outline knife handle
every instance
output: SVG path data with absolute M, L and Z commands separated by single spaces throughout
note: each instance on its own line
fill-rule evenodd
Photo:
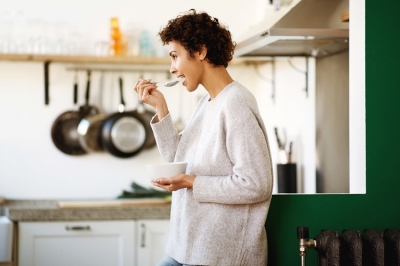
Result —
M 278 147 L 280 150 L 283 149 L 282 144 L 279 137 L 278 132 L 278 128 L 275 127 L 274 129 L 276 138 L 277 139 Z

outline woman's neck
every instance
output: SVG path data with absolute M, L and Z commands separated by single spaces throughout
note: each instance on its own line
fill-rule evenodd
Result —
M 210 95 L 210 100 L 212 100 L 228 85 L 233 82 L 233 80 L 229 74 L 225 67 L 221 66 L 215 67 L 210 66 L 206 68 L 206 69 L 204 77 L 205 77 L 202 83 L 202 84 L 206 90 L 207 90 Z

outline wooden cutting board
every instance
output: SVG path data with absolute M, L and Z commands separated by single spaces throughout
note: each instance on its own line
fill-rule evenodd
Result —
M 170 200 L 159 199 L 155 198 L 139 198 L 137 199 L 129 199 L 107 200 L 102 201 L 97 200 L 77 201 L 58 201 L 58 206 L 62 208 L 82 208 L 103 207 L 126 207 L 130 206 L 151 205 L 164 205 L 172 203 Z

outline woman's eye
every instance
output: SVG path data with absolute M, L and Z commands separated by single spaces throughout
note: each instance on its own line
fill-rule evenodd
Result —
M 176 55 L 172 55 L 172 57 L 174 60 L 178 57 Z

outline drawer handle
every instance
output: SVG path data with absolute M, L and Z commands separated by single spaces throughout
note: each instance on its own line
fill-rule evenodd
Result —
M 88 231 L 90 230 L 90 226 L 67 226 L 64 228 L 68 231 Z
M 144 248 L 146 247 L 146 228 L 145 224 L 141 224 L 142 229 L 141 240 L 141 247 Z

